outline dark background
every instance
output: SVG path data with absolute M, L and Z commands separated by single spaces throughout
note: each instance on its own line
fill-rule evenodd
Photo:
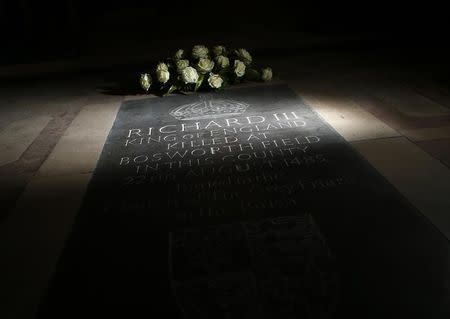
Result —
M 405 3 L 377 1 L 361 1 L 357 3 L 337 1 L 330 2 L 322 1 L 244 1 L 234 0 L 224 1 L 192 2 L 174 0 L 156 1 L 112 1 L 62 0 L 58 1 L 4 0 L 0 2 L 0 24 L 2 37 L 1 64 L 29 63 L 87 56 L 130 55 L 142 54 L 163 47 L 172 49 L 179 44 L 192 44 L 201 42 L 247 43 L 246 47 L 271 48 L 292 48 L 309 45 L 307 39 L 319 37 L 325 38 L 325 45 L 335 39 L 347 38 L 358 39 L 352 45 L 362 47 L 392 47 L 411 48 L 415 50 L 438 50 L 448 46 L 448 35 L 446 30 L 448 23 L 447 11 L 444 6 L 427 1 L 415 4 L 411 1 Z

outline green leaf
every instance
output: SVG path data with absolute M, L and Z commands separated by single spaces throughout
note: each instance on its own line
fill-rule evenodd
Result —
M 231 77 L 229 73 L 226 73 L 222 75 L 221 76 L 223 80 L 223 82 L 222 86 L 228 86 L 230 83 L 230 79 Z
M 259 72 L 255 69 L 251 68 L 248 68 L 245 75 L 246 79 L 253 81 L 255 81 L 260 80 L 261 76 Z
M 222 78 L 230 75 L 230 69 L 228 68 L 223 68 L 225 69 L 221 69 L 218 73 Z
M 178 89 L 178 87 L 174 84 L 172 84 L 169 88 L 167 92 L 166 91 L 166 95 L 168 95 L 172 93 Z
M 202 74 L 200 74 L 196 84 L 195 87 L 194 91 L 197 91 L 200 87 L 202 84 L 204 79 L 204 75 Z

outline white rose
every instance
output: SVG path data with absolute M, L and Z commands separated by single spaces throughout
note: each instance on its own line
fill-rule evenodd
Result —
M 223 83 L 223 79 L 219 76 L 221 75 L 211 73 L 208 79 L 208 84 L 209 82 L 210 87 L 215 88 L 217 88 L 216 89 L 221 87 Z
M 261 79 L 266 82 L 271 81 L 273 74 L 272 69 L 269 67 L 265 68 L 264 67 L 261 71 L 262 75 L 261 74 Z
M 156 71 L 168 71 L 168 67 L 164 62 L 163 64 L 162 62 L 158 64 L 156 68 Z
M 214 62 L 206 58 L 200 58 L 199 63 L 198 61 L 197 67 L 198 71 L 202 74 L 205 74 L 209 72 L 213 69 L 214 65 Z
M 242 61 L 247 65 L 251 64 L 252 62 L 252 58 L 250 54 L 246 49 L 241 48 L 235 51 L 236 54 L 239 58 Z
M 207 48 L 205 46 L 201 45 L 195 45 L 192 50 L 192 54 L 193 58 L 198 59 L 202 58 L 206 58 L 207 57 L 209 52 Z
M 217 56 L 223 55 L 227 52 L 226 51 L 225 47 L 221 45 L 218 45 L 214 47 L 213 50 L 214 55 Z
M 228 67 L 230 62 L 229 63 L 229 58 L 225 56 L 221 55 L 220 55 L 216 57 L 216 62 L 219 67 L 223 69 Z
M 156 72 L 156 76 L 159 82 L 163 83 L 164 84 L 169 80 L 170 76 L 170 75 L 169 71 L 161 70 L 157 70 Z
M 179 60 L 183 58 L 184 54 L 184 50 L 182 49 L 178 49 L 180 50 L 177 50 L 174 56 L 175 60 Z
M 234 67 L 234 73 L 235 73 L 237 77 L 242 77 L 245 73 L 246 68 L 245 64 L 241 61 L 239 60 L 235 60 Z
M 142 88 L 146 91 L 148 91 L 150 89 L 152 82 L 151 76 L 147 73 L 144 73 L 140 75 L 140 84 Z
M 181 73 L 183 69 L 184 69 L 189 66 L 189 61 L 185 59 L 181 59 L 176 62 L 176 65 L 178 73 Z
M 199 76 L 196 70 L 192 67 L 188 66 L 189 67 L 184 68 L 181 73 L 182 80 L 187 84 L 188 83 L 196 83 L 198 79 Z

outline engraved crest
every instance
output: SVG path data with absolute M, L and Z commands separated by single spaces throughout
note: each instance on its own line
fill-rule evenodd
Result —
M 200 101 L 192 103 L 179 106 L 172 110 L 170 113 L 173 117 L 179 120 L 190 120 L 207 119 L 216 118 L 222 116 L 232 116 L 241 114 L 245 112 L 249 106 L 249 104 L 242 102 L 237 101 L 230 99 L 206 99 L 200 96 Z

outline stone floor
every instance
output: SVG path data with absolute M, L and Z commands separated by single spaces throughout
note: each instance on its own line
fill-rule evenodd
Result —
M 111 81 L 105 73 L 68 75 L 60 73 L 49 78 L 15 81 L 0 88 L 0 282 L 0 318 L 32 318 L 72 224 L 88 182 L 95 167 L 104 143 L 122 101 L 142 97 L 131 92 L 105 93 L 101 89 Z M 322 53 L 280 58 L 266 57 L 265 62 L 272 65 L 279 79 L 288 83 L 330 124 L 445 235 L 450 239 L 450 93 L 443 80 L 439 65 L 430 63 L 419 67 L 378 61 L 376 56 L 361 58 L 347 53 L 331 54 Z

